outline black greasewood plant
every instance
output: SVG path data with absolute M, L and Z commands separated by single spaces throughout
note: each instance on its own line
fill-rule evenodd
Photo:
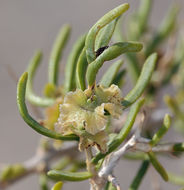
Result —
M 115 8 L 106 14 L 93 25 L 87 34 L 82 35 L 73 46 L 67 61 L 65 71 L 65 79 L 62 85 L 58 84 L 59 64 L 65 46 L 70 34 L 70 26 L 66 25 L 62 27 L 54 44 L 50 57 L 48 71 L 48 82 L 44 88 L 44 97 L 40 97 L 35 94 L 32 86 L 35 73 L 41 61 L 42 53 L 38 51 L 32 59 L 25 73 L 20 77 L 17 87 L 17 103 L 20 114 L 29 127 L 48 138 L 43 137 L 35 157 L 23 163 L 6 166 L 1 170 L 0 187 L 3 188 L 32 173 L 40 173 L 40 187 L 44 190 L 49 189 L 48 182 L 52 180 L 57 182 L 52 189 L 60 190 L 66 181 L 80 181 L 89 179 L 91 190 L 99 190 L 103 189 L 110 190 L 115 189 L 120 190 L 118 179 L 113 174 L 114 168 L 122 158 L 141 161 L 140 169 L 135 173 L 129 189 L 134 190 L 138 189 L 140 184 L 150 165 L 152 165 L 161 177 L 166 181 L 184 187 L 184 177 L 167 172 L 157 158 L 161 153 L 165 155 L 173 154 L 179 156 L 184 150 L 184 144 L 179 142 L 160 143 L 161 139 L 168 130 L 171 124 L 171 115 L 173 119 L 173 123 L 177 130 L 184 131 L 184 50 L 184 42 L 182 36 L 176 30 L 177 7 L 173 7 L 161 25 L 153 32 L 148 25 L 148 20 L 152 5 L 152 0 L 141 0 L 140 8 L 128 20 L 126 26 L 126 33 L 122 32 L 118 22 L 123 13 L 128 10 L 129 4 L 125 3 Z M 44 107 L 45 119 L 37 121 L 29 114 L 25 101 L 26 99 L 35 106 Z M 162 98 L 156 95 L 167 86 L 172 84 L 176 92 L 174 97 L 167 95 L 164 99 L 170 109 L 159 107 Z M 125 57 L 121 57 L 112 64 L 97 83 L 96 77 L 99 70 L 106 61 L 113 60 L 125 53 Z M 134 86 L 127 94 L 123 96 L 120 89 L 124 84 L 126 72 L 134 85 Z M 127 64 L 121 69 L 125 59 Z M 85 158 L 81 155 L 85 152 Z M 113 42 L 109 45 L 111 38 Z M 170 117 L 167 112 L 171 113 Z

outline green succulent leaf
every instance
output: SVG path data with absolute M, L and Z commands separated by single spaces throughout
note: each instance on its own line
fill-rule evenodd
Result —
M 53 186 L 51 190 L 61 190 L 63 185 L 63 182 L 59 181 L 61 182 L 58 182 Z
M 166 16 L 155 35 L 150 42 L 146 48 L 145 55 L 147 56 L 151 53 L 155 51 L 155 50 L 158 46 L 159 45 L 169 36 L 175 27 L 179 9 L 175 6 L 173 6 Z
M 29 115 L 26 104 L 25 103 L 25 98 L 26 86 L 28 77 L 28 73 L 26 71 L 20 78 L 17 87 L 17 103 L 20 114 L 26 123 L 33 129 L 39 133 L 45 136 L 56 139 L 65 140 L 79 140 L 77 139 L 79 138 L 74 135 L 67 136 L 63 136 L 59 134 L 54 132 L 54 131 L 49 130 L 41 125 Z
M 99 48 L 107 46 L 109 44 L 109 40 L 110 41 L 116 26 L 117 20 L 118 22 L 119 17 L 114 20 L 110 22 L 110 23 L 100 30 L 96 38 L 95 45 L 95 50 L 96 52 Z
M 125 159 L 132 160 L 148 160 L 148 157 L 146 153 L 142 152 L 129 152 L 131 153 L 126 153 L 124 156 Z
M 99 31 L 108 24 L 112 21 L 118 17 L 126 11 L 128 10 L 129 6 L 130 5 L 126 3 L 117 7 L 106 14 L 100 19 L 99 19 L 95 25 L 93 25 L 93 26 L 88 33 L 85 44 L 86 48 L 86 52 L 88 63 L 90 63 L 94 61 L 96 57 L 95 52 L 95 43 L 96 37 Z
M 40 189 L 43 190 L 49 190 L 48 183 L 48 178 L 45 174 L 41 174 L 39 178 Z
M 141 96 L 150 80 L 156 64 L 157 59 L 157 55 L 158 54 L 154 53 L 147 58 L 142 69 L 141 73 L 137 82 L 134 88 L 127 94 L 122 102 L 122 105 L 126 107 L 127 107 L 133 103 Z
M 48 71 L 48 77 L 49 83 L 56 85 L 57 85 L 58 81 L 59 63 L 61 59 L 62 53 L 63 50 L 67 42 L 70 35 L 71 29 L 72 28 L 68 25 L 64 25 L 61 29 L 53 45 L 53 46 L 50 57 Z
M 162 83 L 163 86 L 169 84 L 169 83 L 175 74 L 176 75 L 180 70 L 181 67 L 182 69 L 182 64 L 184 61 L 184 51 L 183 53 L 184 45 L 184 39 L 182 35 L 180 35 L 178 39 L 177 45 L 175 53 L 174 59 L 171 66 L 163 80 Z
M 27 84 L 26 97 L 29 101 L 30 102 L 35 105 L 44 107 L 49 106 L 50 106 L 54 103 L 54 99 L 50 98 L 42 97 L 40 97 L 34 94 L 33 89 L 33 81 L 35 74 L 36 71 L 41 61 L 42 55 L 42 54 L 39 50 L 38 53 L 37 51 L 31 60 L 27 70 L 29 75 L 28 78 Z
M 153 166 L 164 180 L 167 181 L 168 181 L 168 175 L 166 171 L 160 163 L 153 152 L 149 152 L 148 154 L 150 162 L 151 162 Z
M 76 75 L 77 87 L 83 90 L 87 89 L 86 88 L 86 85 L 85 80 L 86 72 L 88 64 L 86 56 L 86 50 L 84 47 L 78 59 L 76 71 Z
M 92 177 L 92 174 L 88 172 L 72 172 L 64 171 L 52 170 L 48 172 L 47 175 L 54 180 L 58 180 L 71 181 L 82 181 L 88 179 Z
M 128 35 L 130 39 L 134 40 L 138 40 L 143 34 L 144 33 L 147 26 L 148 21 L 149 17 L 151 11 L 150 11 L 152 3 L 152 0 L 141 0 L 140 3 L 139 9 L 138 10 L 131 18 L 128 23 L 129 24 L 129 28 Z
M 181 109 L 176 100 L 172 97 L 168 95 L 167 94 L 164 98 L 164 100 L 168 106 L 171 110 L 176 116 L 178 118 L 182 121 L 184 121 L 184 114 Z
M 55 96 L 56 88 L 57 87 L 53 84 L 49 83 L 47 83 L 44 88 L 44 92 L 43 90 L 45 96 L 51 98 Z
M 167 113 L 164 118 L 163 125 L 161 127 L 156 133 L 153 137 L 150 143 L 152 146 L 155 146 L 161 139 L 168 130 L 170 127 L 171 123 L 171 119 L 169 115 Z
M 76 85 L 75 76 L 76 67 L 79 56 L 85 44 L 85 41 L 86 35 L 84 35 L 80 37 L 75 43 L 68 58 L 65 70 L 65 88 L 66 92 L 70 91 L 74 89 L 75 89 Z
M 18 164 L 10 165 L 5 166 L 1 173 L 0 178 L 1 181 L 5 181 L 12 180 L 15 178 L 19 177 L 25 173 L 26 171 L 25 167 L 21 164 L 17 163 Z
M 151 10 L 152 0 L 141 0 L 139 9 L 138 14 L 138 26 L 139 30 L 137 34 L 137 39 L 142 35 L 145 30 L 147 26 L 148 21 L 150 13 L 151 13 Z
M 184 182 L 183 178 L 184 178 L 183 176 L 176 175 L 172 173 L 168 173 L 169 178 L 169 182 L 176 185 L 183 186 L 184 186 Z
M 129 190 L 137 190 L 139 188 L 140 184 L 143 179 L 143 178 L 145 175 L 149 167 L 149 162 L 150 161 L 147 160 L 143 161 L 138 171 L 131 184 Z
M 176 143 L 173 147 L 173 151 L 177 151 L 181 152 L 184 151 L 184 143 Z
M 142 48 L 142 44 L 137 42 L 119 42 L 114 44 L 105 50 L 104 49 L 103 53 L 98 56 L 93 62 L 89 64 L 86 75 L 89 86 L 93 86 L 95 82 L 96 76 L 98 72 L 98 71 L 102 66 L 105 61 L 109 61 L 116 58 L 122 54 L 128 52 L 137 52 L 141 50 Z

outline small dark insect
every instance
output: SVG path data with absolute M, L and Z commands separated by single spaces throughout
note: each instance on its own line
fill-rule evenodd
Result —
M 106 115 L 106 116 L 111 114 L 105 109 L 104 110 L 104 115 Z
M 105 47 L 100 47 L 95 53 L 97 58 L 100 54 L 102 54 L 104 50 L 108 48 L 110 46 L 103 46 Z

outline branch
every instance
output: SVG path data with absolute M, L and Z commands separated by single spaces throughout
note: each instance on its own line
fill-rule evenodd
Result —
M 50 162 L 55 159 L 63 155 L 70 155 L 71 157 L 75 155 L 75 158 L 78 152 L 77 149 L 77 145 L 74 143 L 66 143 L 68 144 L 61 148 L 63 149 L 56 150 L 52 148 L 45 152 L 42 150 L 37 152 L 35 156 L 34 156 L 30 159 L 22 163 L 22 165 L 25 169 L 25 172 L 21 173 L 23 174 L 17 176 L 13 179 L 5 181 L 0 180 L 0 189 L 2 188 L 4 189 L 27 176 L 34 173 L 39 173 L 41 172 L 49 169 Z
M 119 188 L 117 181 L 116 181 L 113 176 L 113 180 L 109 180 L 112 179 L 112 175 L 114 167 L 116 166 L 118 162 L 121 158 L 128 150 L 133 151 L 139 151 L 147 153 L 156 152 L 169 152 L 171 153 L 177 151 L 184 151 L 184 144 L 182 143 L 175 143 L 163 144 L 159 144 L 153 147 L 151 143 L 151 140 L 144 138 L 140 136 L 142 128 L 143 127 L 138 127 L 135 133 L 120 149 L 115 152 L 112 153 L 106 157 L 103 163 L 103 165 L 101 169 L 98 174 L 99 178 L 100 178 L 104 181 L 108 181 L 112 183 L 116 188 L 116 189 L 120 189 Z
M 117 163 L 128 149 L 135 145 L 136 141 L 135 140 L 135 135 L 133 135 L 128 142 L 117 151 L 112 153 L 108 156 L 105 158 L 102 168 L 99 172 L 99 174 L 98 172 L 99 177 L 106 178 L 111 174 L 114 168 L 117 164 Z

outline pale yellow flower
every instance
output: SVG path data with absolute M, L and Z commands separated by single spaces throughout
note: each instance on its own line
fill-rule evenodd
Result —
M 122 113 L 122 109 L 121 102 L 122 98 L 120 89 L 116 85 L 112 85 L 108 88 L 103 88 L 102 86 L 98 86 L 93 89 L 88 89 L 84 91 L 78 89 L 74 92 L 70 92 L 65 96 L 63 104 L 60 104 L 60 113 L 58 121 L 55 125 L 55 130 L 60 133 L 64 135 L 68 134 L 73 133 L 77 134 L 82 139 L 84 139 L 80 142 L 86 146 L 94 142 L 102 147 L 107 138 L 105 133 L 100 133 L 105 130 L 108 120 L 109 115 L 114 118 L 118 118 Z M 92 136 L 103 137 L 100 142 L 99 138 L 91 138 L 87 140 L 84 140 L 85 136 L 80 135 L 85 132 Z M 103 150 L 107 149 L 103 146 Z

